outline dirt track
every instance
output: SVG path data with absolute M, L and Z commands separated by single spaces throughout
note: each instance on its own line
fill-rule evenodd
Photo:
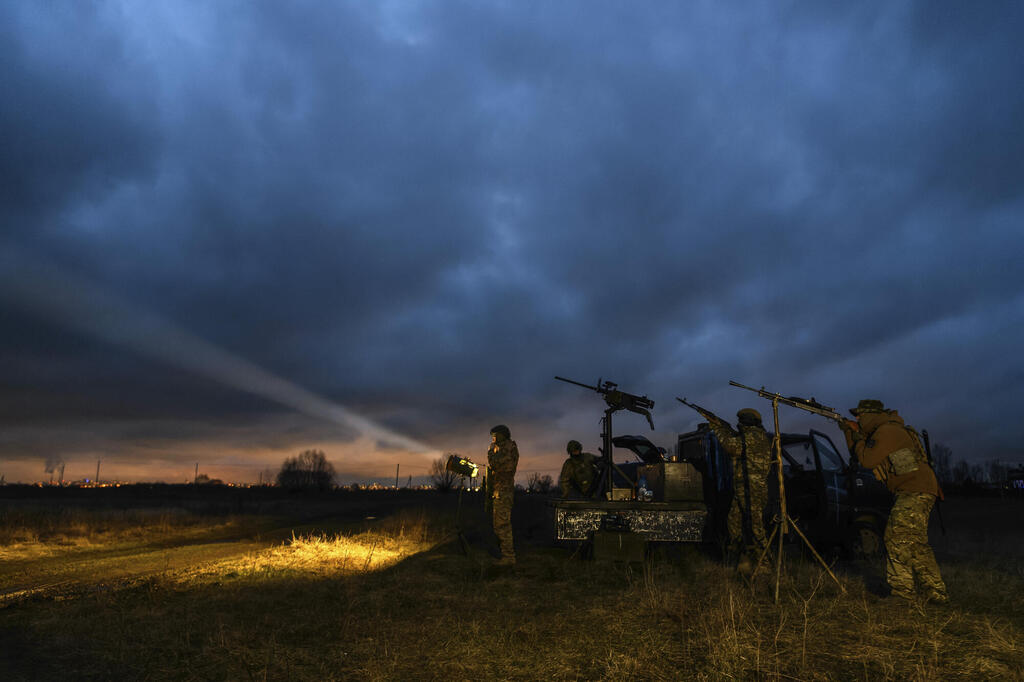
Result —
M 156 540 L 129 542 L 91 548 L 68 549 L 41 557 L 0 561 L 0 608 L 31 598 L 64 598 L 85 593 L 109 590 L 138 583 L 157 575 L 176 572 L 206 564 L 243 556 L 286 542 L 292 535 L 342 532 L 375 515 L 393 513 L 398 509 L 416 504 L 419 499 L 381 500 L 369 505 L 362 504 L 296 519 L 265 519 L 241 527 L 225 529 L 196 536 L 184 534 Z
M 183 538 L 152 543 L 128 544 L 104 548 L 73 550 L 54 556 L 5 562 L 0 570 L 0 606 L 32 597 L 67 596 L 83 592 L 104 590 L 137 582 L 158 574 L 177 571 L 207 563 L 241 556 L 285 542 L 292 534 L 326 529 L 323 523 L 307 523 L 300 525 L 291 524 L 266 528 L 254 536 L 250 529 L 199 538 Z

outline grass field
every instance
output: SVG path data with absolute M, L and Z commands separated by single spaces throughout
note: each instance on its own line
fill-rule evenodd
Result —
M 187 512 L 91 509 L 83 505 L 19 511 L 25 504 L 9 504 L 2 517 L 5 558 L 0 565 L 0 593 L 7 594 L 0 612 L 1 679 L 525 679 L 760 679 L 853 680 L 1024 679 L 1024 560 L 1020 553 L 1022 501 L 956 500 L 946 506 L 947 540 L 936 542 L 952 605 L 900 604 L 876 595 L 877 566 L 836 564 L 844 593 L 812 562 L 787 555 L 779 605 L 772 600 L 773 576 L 767 573 L 750 586 L 696 546 L 657 551 L 643 564 L 626 565 L 579 560 L 569 549 L 552 546 L 543 523 L 543 499 L 517 500 L 518 567 L 501 573 L 490 567 L 478 512 L 471 508 L 464 523 L 474 551 L 466 558 L 452 538 L 455 497 L 427 493 L 399 498 L 380 494 L 303 500 Z M 134 557 L 167 556 L 165 565 L 118 573 L 103 558 L 112 551 L 121 569 L 130 569 Z M 11 590 L 32 580 L 34 565 L 47 568 L 57 584 L 36 590 Z M 54 514 L 66 514 L 62 523 L 46 525 Z M 209 546 L 221 548 L 211 555 L 195 549 Z

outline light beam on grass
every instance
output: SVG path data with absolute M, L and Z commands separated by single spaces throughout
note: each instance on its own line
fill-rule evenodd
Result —
M 98 339 L 206 377 L 233 388 L 263 397 L 308 415 L 350 428 L 386 447 L 421 454 L 431 459 L 441 454 L 425 443 L 387 428 L 351 410 L 271 373 L 195 335 L 163 317 L 140 307 L 54 265 L 31 257 L 22 250 L 6 244 L 0 252 L 0 297 L 30 313 Z

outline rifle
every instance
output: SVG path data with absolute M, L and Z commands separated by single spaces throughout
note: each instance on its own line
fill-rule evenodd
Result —
M 768 391 L 764 387 L 757 389 L 733 381 L 729 381 L 730 385 L 748 390 L 756 393 L 761 397 L 804 410 L 835 421 L 842 426 L 849 426 L 852 421 L 842 416 L 835 408 L 826 406 L 816 401 L 813 397 L 809 399 L 793 396 L 787 397 Z
M 708 410 L 696 404 L 689 402 L 683 398 L 675 397 L 678 401 L 696 411 L 708 421 L 728 426 L 727 422 Z
M 931 450 L 930 439 L 927 429 L 921 430 L 921 438 L 923 441 L 928 465 L 932 468 L 933 473 L 935 473 L 935 468 Z M 942 534 L 945 538 L 946 532 L 941 511 L 941 502 L 944 501 L 944 495 L 941 488 L 941 484 L 937 480 L 937 484 L 939 491 L 937 498 L 935 507 L 939 521 Z M 936 480 L 938 478 L 936 473 Z
M 618 390 L 616 383 L 609 381 L 602 382 L 599 377 L 596 387 L 555 375 L 555 379 L 589 389 L 601 393 L 609 407 L 615 410 L 624 409 L 645 416 L 652 430 L 654 430 L 653 418 L 649 410 L 654 408 L 654 401 L 644 396 L 639 396 Z

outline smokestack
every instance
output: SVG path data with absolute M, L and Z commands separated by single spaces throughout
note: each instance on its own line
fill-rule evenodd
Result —
M 97 461 L 96 475 L 94 481 L 94 485 L 98 486 L 99 484 L 100 466 L 101 461 L 99 458 Z
M 396 465 L 396 470 L 395 487 L 396 491 L 398 489 L 399 481 L 399 475 L 400 463 Z
M 60 473 L 60 479 L 59 484 L 61 487 L 63 486 L 64 478 L 65 463 L 61 462 Z

